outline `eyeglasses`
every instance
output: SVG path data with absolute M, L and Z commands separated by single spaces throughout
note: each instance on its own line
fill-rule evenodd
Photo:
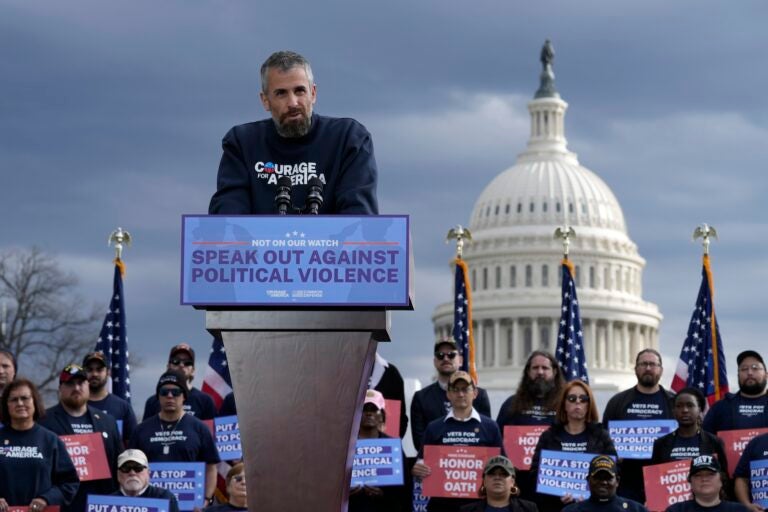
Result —
M 746 373 L 750 371 L 750 370 L 755 371 L 760 371 L 764 370 L 763 366 L 759 364 L 751 364 L 753 365 L 744 366 L 740 367 L 738 371 L 741 373 Z
M 454 351 L 450 352 L 445 352 L 439 351 L 441 352 L 435 352 L 434 357 L 436 358 L 434 359 L 442 360 L 447 357 L 449 360 L 453 360 L 458 356 L 458 352 Z
M 17 396 L 15 397 L 10 397 L 8 400 L 9 403 L 27 403 L 33 400 L 31 396 Z
M 588 395 L 584 394 L 580 395 L 570 394 L 571 395 L 567 395 L 566 400 L 571 403 L 589 403 L 590 399 Z
M 190 367 L 194 366 L 194 362 L 195 361 L 182 359 L 174 358 L 169 361 L 171 365 L 177 366 L 181 366 Z
M 459 394 L 467 394 L 472 393 L 473 389 L 473 386 L 468 386 L 460 388 L 456 387 L 449 387 L 448 390 L 454 393 Z
M 239 474 L 232 477 L 232 480 L 238 483 L 242 483 L 245 479 L 245 477 L 243 474 Z
M 177 397 L 182 396 L 183 392 L 180 388 L 176 387 L 162 387 L 157 393 L 161 396 L 168 396 L 169 394 L 173 397 Z
M 119 467 L 119 472 L 127 474 L 131 472 L 137 473 L 141 473 L 146 467 L 142 465 L 137 463 L 126 463 Z
M 640 367 L 648 368 L 652 369 L 661 367 L 662 365 L 658 363 L 649 361 L 644 361 L 646 362 L 638 362 L 635 366 Z

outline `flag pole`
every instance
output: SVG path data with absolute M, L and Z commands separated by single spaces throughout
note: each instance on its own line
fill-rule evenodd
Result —
M 472 328 L 471 286 L 470 285 L 468 267 L 466 263 L 462 258 L 464 246 L 472 241 L 472 236 L 470 230 L 460 225 L 456 225 L 455 227 L 450 229 L 446 236 L 446 244 L 452 240 L 456 240 L 456 256 L 454 260 L 456 267 L 456 276 L 455 283 L 461 281 L 464 285 L 464 293 L 465 295 L 462 307 L 465 309 L 466 325 L 466 334 L 467 350 L 468 354 L 463 354 L 468 371 L 476 385 L 478 381 L 475 359 L 475 346 Z M 454 328 L 457 324 L 457 316 L 462 316 L 455 309 L 454 314 Z M 454 289 L 455 302 L 458 301 L 457 295 L 458 290 Z M 454 338 L 458 342 L 460 341 L 454 334 Z M 461 273 L 461 279 L 459 279 L 459 273 Z
M 710 293 L 711 307 L 711 314 L 710 318 L 711 328 L 711 343 L 712 353 L 714 354 L 713 361 L 714 384 L 715 400 L 720 400 L 719 358 L 716 319 L 714 301 L 714 289 L 709 256 L 710 242 L 710 238 L 718 239 L 717 230 L 712 226 L 705 223 L 696 227 L 693 233 L 693 242 L 700 238 L 702 239 L 703 255 L 703 265 L 705 272 Z

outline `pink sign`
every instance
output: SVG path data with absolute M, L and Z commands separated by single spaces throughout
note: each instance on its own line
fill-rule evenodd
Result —
M 756 428 L 754 429 L 746 429 L 719 431 L 718 436 L 723 442 L 727 461 L 730 475 L 732 476 L 740 457 L 749 441 L 758 435 L 768 432 L 768 428 Z
M 26 506 L 11 506 L 7 508 L 8 512 L 30 512 L 30 507 Z M 44 507 L 42 512 L 59 512 L 60 508 L 58 505 L 54 506 L 48 506 Z
M 422 495 L 433 497 L 464 498 L 477 498 L 479 489 L 482 484 L 483 469 L 487 460 L 491 457 L 500 454 L 500 449 L 495 447 L 439 446 L 425 445 L 424 450 L 424 463 L 431 468 L 431 474 L 422 480 Z
M 521 470 L 529 470 L 534 452 L 540 436 L 545 430 L 549 429 L 549 425 L 538 425 L 512 426 L 506 425 L 503 433 L 504 441 L 504 448 L 508 458 L 511 460 L 515 468 Z
M 391 437 L 399 438 L 401 405 L 401 401 L 395 400 L 385 399 L 385 403 L 386 419 L 384 432 Z
M 111 472 L 107 460 L 102 434 L 98 433 L 68 435 L 60 436 L 77 471 L 80 481 L 98 480 L 111 478 Z
M 663 512 L 672 504 L 691 499 L 690 485 L 687 479 L 691 461 L 687 459 L 643 467 L 646 498 L 646 507 L 652 512 Z

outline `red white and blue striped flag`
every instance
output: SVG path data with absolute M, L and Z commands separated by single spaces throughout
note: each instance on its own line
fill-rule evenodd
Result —
M 561 313 L 555 355 L 564 377 L 568 381 L 579 379 L 585 383 L 589 384 L 584 347 L 582 327 L 574 277 L 575 272 L 572 263 L 567 259 L 563 259 L 561 264 L 562 280 L 562 292 Z
M 728 390 L 728 385 L 725 355 L 713 304 L 713 284 L 709 256 L 705 254 L 703 258 L 702 280 L 695 306 L 671 386 L 672 390 L 677 392 L 685 387 L 697 387 L 707 398 L 709 405 L 724 397 Z
M 214 336 L 211 350 L 202 385 L 202 391 L 210 395 L 214 401 L 217 409 L 220 409 L 222 403 L 225 397 L 233 390 L 231 378 L 224 345 L 223 341 L 220 337 Z
M 95 350 L 103 353 L 109 366 L 111 378 L 111 393 L 131 403 L 129 371 L 126 320 L 123 284 L 122 278 L 125 271 L 125 265 L 119 258 L 114 261 L 115 265 L 112 297 L 96 345 Z
M 472 331 L 471 298 L 467 264 L 461 259 L 457 257 L 455 261 L 456 268 L 455 272 L 454 303 L 454 314 L 453 337 L 460 348 L 463 359 L 460 369 L 469 373 L 476 385 L 478 381 L 475 360 L 475 346 Z

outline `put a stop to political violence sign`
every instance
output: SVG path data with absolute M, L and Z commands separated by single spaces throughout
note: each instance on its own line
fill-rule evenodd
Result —
M 424 496 L 435 497 L 462 498 L 478 498 L 478 491 L 482 483 L 483 470 L 486 462 L 489 458 L 500 454 L 500 449 L 495 447 L 438 446 L 426 445 L 424 449 L 424 463 L 431 468 L 431 474 L 423 479 L 422 486 L 422 492 Z

